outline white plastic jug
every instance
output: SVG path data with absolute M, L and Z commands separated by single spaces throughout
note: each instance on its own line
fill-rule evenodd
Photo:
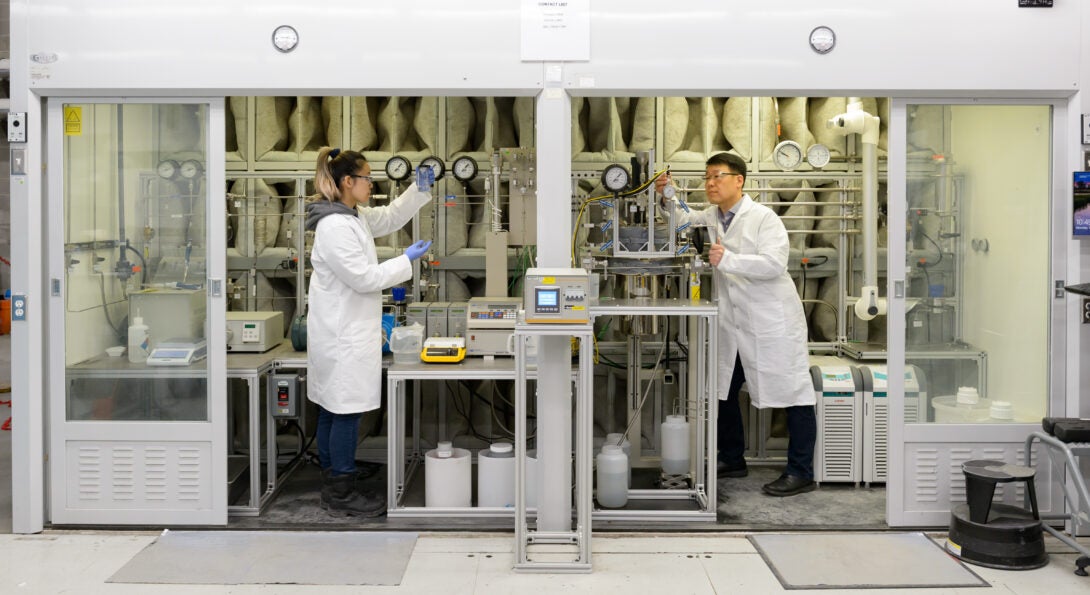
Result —
M 675 475 L 685 474 L 689 472 L 689 424 L 683 415 L 668 415 L 661 426 L 661 446 L 662 468 L 666 474 Z
M 610 444 L 603 446 L 597 457 L 597 499 L 600 506 L 608 508 L 618 508 L 626 505 L 628 497 L 628 458 L 624 454 L 620 446 Z
M 395 363 L 415 363 L 420 361 L 420 354 L 422 350 L 424 327 L 418 323 L 406 326 L 394 327 L 390 334 L 390 347 Z
M 606 435 L 604 445 L 616 445 L 620 446 L 625 456 L 629 463 L 631 462 L 631 443 L 626 439 L 622 440 L 623 434 L 621 433 L 610 433 Z M 629 465 L 627 478 L 628 480 L 628 487 L 631 487 L 631 465 Z

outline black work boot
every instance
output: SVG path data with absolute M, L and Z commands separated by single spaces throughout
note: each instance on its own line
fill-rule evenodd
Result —
M 327 470 L 322 473 L 323 482 L 321 493 L 321 508 L 335 514 L 366 517 L 376 517 L 385 513 L 386 505 L 384 498 L 377 494 L 366 496 L 362 495 L 355 487 L 355 474 L 333 476 L 331 472 Z

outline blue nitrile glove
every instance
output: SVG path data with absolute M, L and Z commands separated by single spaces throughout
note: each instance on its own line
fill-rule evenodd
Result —
M 431 245 L 431 240 L 426 241 L 422 240 L 414 243 L 405 250 L 405 254 L 411 261 L 416 260 L 423 256 L 427 252 Z
M 431 188 L 435 182 L 435 172 L 430 166 L 418 166 L 416 169 L 416 175 L 415 180 L 418 190 L 422 192 L 430 192 Z

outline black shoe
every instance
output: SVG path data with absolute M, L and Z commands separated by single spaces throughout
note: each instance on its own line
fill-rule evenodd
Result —
M 811 480 L 796 476 L 784 474 L 776 480 L 763 486 L 762 489 L 765 494 L 778 497 L 786 497 L 812 491 L 816 488 L 816 484 Z
M 385 500 L 381 495 L 373 493 L 362 494 L 355 488 L 356 474 L 333 476 L 328 472 L 324 472 L 320 503 L 321 508 L 335 514 L 364 517 L 366 518 L 380 516 L 386 512 L 386 504 Z
M 717 461 L 717 479 L 732 478 L 743 478 L 748 476 L 748 469 L 746 464 L 744 461 L 740 464 L 729 465 L 722 461 Z

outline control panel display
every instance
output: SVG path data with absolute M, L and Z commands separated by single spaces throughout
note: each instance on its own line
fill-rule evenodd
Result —
M 525 322 L 533 323 L 586 324 L 589 320 L 587 297 L 588 289 L 588 275 L 584 269 L 565 269 L 533 268 L 526 271 L 524 296 Z

